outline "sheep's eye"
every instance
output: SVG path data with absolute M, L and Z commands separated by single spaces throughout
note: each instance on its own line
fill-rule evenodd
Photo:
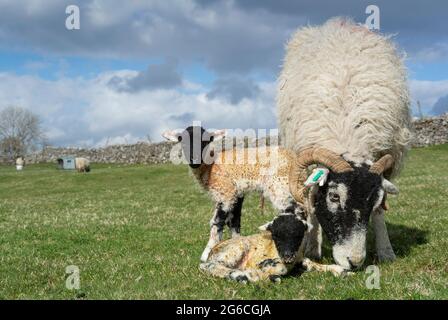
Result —
M 180 134 L 177 138 L 179 143 L 180 142 L 182 141 L 182 137 Z
M 337 193 L 331 192 L 330 191 L 329 196 L 330 201 L 334 202 L 338 202 L 340 199 L 340 197 Z
M 211 136 L 210 138 L 210 142 L 213 142 L 214 140 L 214 136 Z

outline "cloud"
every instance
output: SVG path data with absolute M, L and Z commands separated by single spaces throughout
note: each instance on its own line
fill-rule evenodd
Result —
M 176 68 L 177 64 L 171 61 L 172 62 L 167 62 L 157 65 L 151 65 L 146 71 L 138 72 L 135 76 L 125 77 L 115 76 L 111 78 L 108 84 L 113 88 L 119 91 L 136 92 L 144 90 L 163 89 L 175 88 L 182 84 L 182 79 Z
M 37 0 L 20 1 L 4 0 L 0 2 L 0 46 L 5 49 L 28 50 L 48 55 L 66 55 L 82 57 L 125 59 L 156 57 L 174 57 L 180 64 L 199 62 L 221 75 L 231 73 L 245 74 L 255 71 L 277 72 L 283 55 L 284 44 L 296 28 L 308 24 L 319 24 L 331 17 L 341 15 L 353 17 L 358 22 L 364 22 L 367 16 L 364 9 L 372 2 L 365 0 L 316 1 L 262 0 L 253 1 L 249 0 L 175 0 L 129 1 L 124 7 L 121 0 L 51 0 L 47 1 Z M 434 54 L 424 51 L 438 43 L 443 47 L 448 43 L 448 20 L 446 16 L 448 5 L 445 0 L 436 0 L 429 2 L 390 1 L 379 0 L 374 3 L 380 8 L 381 31 L 387 33 L 398 33 L 396 40 L 412 56 Z M 70 31 L 65 28 L 65 7 L 72 4 L 79 5 L 81 16 L 81 30 Z
M 34 51 L 44 54 L 79 56 L 98 58 L 116 58 L 120 59 L 158 57 L 172 57 L 181 63 L 194 61 L 204 63 L 208 68 L 221 72 L 235 71 L 246 72 L 256 69 L 276 70 L 282 54 L 283 44 L 294 27 L 304 22 L 299 17 L 280 19 L 267 12 L 254 14 L 235 7 L 232 1 L 224 1 L 207 8 L 201 6 L 192 0 L 175 0 L 168 2 L 160 0 L 145 2 L 132 1 L 123 6 L 120 0 L 60 1 L 41 2 L 28 0 L 27 4 L 4 0 L 0 4 L 0 43 L 3 48 Z M 76 4 L 80 7 L 81 19 L 81 29 L 69 31 L 65 27 L 65 7 L 70 4 Z
M 431 110 L 431 114 L 434 115 L 440 115 L 448 112 L 448 93 L 446 96 L 439 98 L 432 108 Z
M 37 71 L 43 70 L 49 67 L 50 65 L 50 64 L 44 61 L 26 61 L 23 66 L 24 69 L 29 71 L 32 73 L 39 72 Z
M 171 120 L 182 123 L 192 123 L 195 119 L 195 114 L 192 112 L 186 112 L 178 115 L 172 115 L 168 118 Z
M 423 113 L 428 114 L 430 113 L 432 106 L 436 103 L 439 98 L 448 94 L 448 80 L 435 81 L 411 80 L 410 83 L 410 89 L 412 100 L 414 107 L 414 112 L 417 101 L 420 101 Z
M 429 47 L 424 48 L 415 53 L 415 54 L 413 58 L 420 61 L 425 62 L 435 62 L 446 61 L 448 58 L 448 42 L 439 42 Z
M 249 79 L 244 78 L 235 76 L 228 76 L 230 77 L 221 78 L 216 80 L 211 91 L 206 95 L 210 99 L 221 98 L 233 104 L 237 104 L 245 98 L 252 99 L 260 93 L 260 89 L 256 83 Z
M 194 121 L 201 121 L 204 127 L 233 129 L 262 128 L 276 128 L 276 109 L 275 102 L 276 82 L 253 82 L 241 93 L 232 91 L 234 87 L 218 86 L 219 81 L 211 88 L 203 88 L 190 83 L 181 85 L 178 89 L 141 90 L 136 92 L 118 91 L 110 86 L 110 81 L 115 77 L 132 78 L 137 72 L 125 70 L 102 73 L 92 78 L 60 78 L 56 80 L 45 80 L 36 76 L 0 73 L 0 109 L 13 105 L 22 106 L 38 114 L 44 120 L 43 124 L 51 143 L 55 145 L 78 146 L 97 146 L 116 143 L 133 143 L 139 140 L 147 141 L 148 135 L 152 141 L 160 141 L 162 131 L 169 129 L 185 128 Z M 427 115 L 431 107 L 439 98 L 448 94 L 448 80 L 440 81 L 422 81 L 414 80 L 410 82 L 413 101 L 420 100 Z M 211 92 L 220 87 L 220 94 L 212 97 L 206 92 Z M 197 90 L 186 90 L 184 86 L 203 89 Z M 256 89 L 256 94 L 249 92 Z
M 223 128 L 271 128 L 276 126 L 274 79 L 278 73 L 284 53 L 284 44 L 296 28 L 308 24 L 319 24 L 331 17 L 339 15 L 350 15 L 358 22 L 365 22 L 365 9 L 370 2 L 366 0 L 317 1 L 255 0 L 177 0 L 129 1 L 125 6 L 121 0 L 29 0 L 25 1 L 3 0 L 0 4 L 0 49 L 4 52 L 22 52 L 44 56 L 44 61 L 61 61 L 55 80 L 45 80 L 37 76 L 45 73 L 46 64 L 28 57 L 22 68 L 32 75 L 18 75 L 14 73 L 0 73 L 0 108 L 10 105 L 24 106 L 41 115 L 51 141 L 59 145 L 99 145 L 111 142 L 134 142 L 149 135 L 156 142 L 164 129 L 183 128 L 195 120 L 201 120 L 206 127 Z M 375 4 L 381 9 L 381 32 L 398 34 L 394 39 L 408 52 L 412 59 L 425 62 L 442 62 L 448 57 L 448 20 L 446 16 L 448 5 L 444 0 L 435 0 L 427 3 L 419 2 L 378 0 Z M 414 104 L 419 99 L 426 114 L 437 100 L 448 93 L 448 80 L 432 81 L 411 80 L 410 85 Z M 86 57 L 93 64 L 100 66 L 105 59 L 124 62 L 130 65 L 109 68 L 122 70 L 106 71 L 103 67 L 93 68 L 97 73 L 87 74 L 91 69 L 76 73 L 84 76 L 69 78 L 71 58 L 79 61 Z M 77 3 L 81 13 L 81 30 L 70 31 L 65 28 L 65 7 Z M 211 75 L 205 81 L 188 79 L 186 68 L 192 65 L 198 65 Z M 170 58 L 161 64 L 150 64 L 148 69 L 139 71 L 126 69 L 166 57 Z M 192 78 L 202 77 L 196 74 Z
M 160 141 L 162 131 L 169 129 L 185 128 L 194 120 L 201 121 L 204 126 L 210 128 L 274 128 L 276 123 L 274 99 L 275 93 L 275 83 L 267 82 L 257 83 L 260 93 L 250 99 L 244 99 L 233 105 L 221 99 L 211 99 L 203 92 L 183 90 L 182 85 L 179 90 L 171 89 L 144 90 L 136 92 L 118 91 L 110 86 L 110 80 L 116 77 L 131 77 L 132 71 L 122 70 L 111 72 L 104 72 L 93 78 L 60 78 L 56 80 L 45 80 L 35 76 L 27 76 L 8 73 L 0 73 L 0 110 L 12 104 L 22 106 L 38 114 L 43 120 L 44 129 L 47 133 L 51 143 L 55 145 L 78 146 L 96 146 L 115 143 L 131 143 L 149 138 L 153 141 Z

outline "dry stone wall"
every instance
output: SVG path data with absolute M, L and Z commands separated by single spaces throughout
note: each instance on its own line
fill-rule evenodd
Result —
M 431 145 L 436 145 L 441 144 L 448 143 L 448 113 L 443 116 L 424 119 L 422 120 L 414 121 L 414 136 L 413 147 L 421 147 Z
M 43 151 L 26 156 L 26 163 L 42 163 L 55 162 L 60 156 L 72 156 L 85 157 L 89 159 L 94 163 L 139 164 L 151 164 L 166 163 L 170 162 L 170 153 L 174 144 L 170 142 L 155 143 L 151 144 L 144 142 L 130 145 L 115 145 L 102 148 L 87 149 L 46 147 Z M 443 116 L 414 121 L 414 136 L 413 147 L 424 147 L 424 146 L 448 143 L 448 113 Z

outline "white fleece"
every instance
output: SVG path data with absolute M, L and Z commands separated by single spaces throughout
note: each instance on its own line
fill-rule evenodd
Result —
M 410 104 L 406 74 L 401 57 L 389 38 L 376 33 L 345 18 L 333 18 L 321 26 L 301 28 L 293 35 L 286 48 L 286 55 L 279 80 L 277 100 L 280 132 L 283 144 L 288 148 L 298 150 L 310 145 L 318 145 L 343 155 L 346 159 L 358 162 L 373 161 L 388 153 L 394 157 L 395 165 L 391 174 L 396 175 L 402 165 L 403 157 L 411 140 Z

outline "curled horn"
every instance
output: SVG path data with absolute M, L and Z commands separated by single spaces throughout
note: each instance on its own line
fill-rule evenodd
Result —
M 394 163 L 394 159 L 393 158 L 390 154 L 386 154 L 377 161 L 370 167 L 369 171 L 372 173 L 374 173 L 380 175 L 392 167 Z
M 354 170 L 347 161 L 346 161 L 339 155 L 327 149 L 319 147 L 313 147 L 305 149 L 298 153 L 295 162 L 290 169 L 289 178 L 289 183 L 290 191 L 295 200 L 300 203 L 304 204 L 304 196 L 305 188 L 304 183 L 306 180 L 308 175 L 307 170 L 308 166 L 314 164 L 319 164 L 323 165 L 332 171 L 336 173 L 348 172 Z

